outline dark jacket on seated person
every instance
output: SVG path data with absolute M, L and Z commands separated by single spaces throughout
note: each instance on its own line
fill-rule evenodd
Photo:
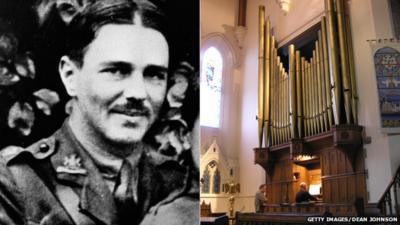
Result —
M 300 190 L 296 195 L 296 199 L 295 197 L 296 203 L 305 202 L 307 202 L 311 200 L 317 200 L 314 196 L 310 195 L 310 193 L 309 192 L 304 190 Z

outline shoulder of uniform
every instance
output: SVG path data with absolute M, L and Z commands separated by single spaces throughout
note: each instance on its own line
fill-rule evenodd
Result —
M 33 144 L 26 149 L 27 151 L 31 152 L 36 159 L 42 159 L 46 158 L 54 153 L 56 145 L 56 141 L 54 136 L 50 136 L 49 138 L 46 138 L 39 141 Z
M 46 158 L 52 154 L 55 150 L 55 139 L 52 135 L 51 137 L 43 139 L 37 142 L 26 148 L 25 148 L 18 146 L 9 146 L 1 150 L 0 153 L 1 157 L 8 163 L 14 159 L 19 158 L 17 157 L 26 153 L 31 155 L 35 158 L 40 160 Z
M 6 162 L 7 163 L 22 152 L 24 151 L 24 148 L 23 148 L 19 146 L 7 146 L 0 151 L 0 155 Z

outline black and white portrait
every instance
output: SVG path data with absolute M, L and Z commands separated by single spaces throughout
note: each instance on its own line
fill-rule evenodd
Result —
M 199 64 L 199 1 L 193 0 L 0 0 L 0 224 L 16 224 L 86 225 L 99 224 L 116 225 L 197 224 L 199 220 L 198 162 Z

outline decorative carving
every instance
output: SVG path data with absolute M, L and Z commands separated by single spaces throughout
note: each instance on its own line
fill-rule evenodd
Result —
M 312 137 L 308 137 L 305 139 L 291 139 L 289 143 L 278 148 L 275 147 L 271 148 L 254 148 L 255 156 L 255 163 L 263 167 L 269 177 L 271 177 L 273 173 L 275 165 L 274 155 L 283 153 L 284 151 L 288 151 L 290 155 L 289 156 L 293 163 L 307 167 L 312 164 L 314 164 L 320 160 L 319 153 L 320 150 L 329 148 L 330 146 L 336 148 L 345 154 L 346 158 L 350 163 L 353 171 L 355 171 L 355 162 L 358 152 L 362 150 L 363 138 L 363 127 L 356 125 L 337 125 L 332 127 L 332 130 L 322 135 L 316 135 Z M 303 162 L 294 160 L 299 156 L 313 156 L 312 160 L 307 160 Z
M 210 167 L 210 168 L 214 168 L 217 164 L 218 163 L 214 160 L 212 161 L 208 164 Z
M 355 160 L 357 153 L 361 149 L 363 141 L 362 133 L 363 129 L 361 126 L 355 125 L 351 125 L 344 124 L 340 125 L 337 125 L 332 128 L 333 136 L 333 145 L 343 152 L 348 158 L 352 165 L 354 171 L 354 166 Z
M 262 168 L 263 167 L 269 177 L 272 177 L 274 165 L 274 161 L 273 156 L 269 148 L 254 148 L 255 156 L 255 164 L 259 164 Z
M 307 152 L 305 152 L 306 149 L 304 147 L 303 140 L 301 139 L 291 139 L 290 142 L 290 158 L 292 159 L 299 155 L 303 155 Z
M 240 49 L 244 46 L 243 45 L 247 31 L 247 28 L 243 26 L 237 26 L 236 28 L 235 26 L 234 32 L 235 30 L 235 35 L 238 46 Z

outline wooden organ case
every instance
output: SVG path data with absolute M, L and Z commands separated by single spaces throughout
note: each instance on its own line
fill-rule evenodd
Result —
M 289 45 L 289 58 L 288 69 L 284 68 L 281 58 L 277 55 L 276 40 L 272 34 L 270 22 L 265 19 L 265 9 L 261 5 L 259 11 L 259 87 L 258 128 L 259 147 L 255 148 L 255 162 L 264 168 L 266 172 L 267 195 L 268 203 L 264 210 L 265 213 L 300 213 L 320 215 L 328 212 L 334 215 L 351 216 L 363 214 L 363 206 L 366 201 L 366 176 L 363 152 L 363 128 L 357 124 L 357 95 L 350 24 L 348 11 L 347 0 L 325 0 L 325 14 L 321 19 L 321 25 L 311 58 L 305 58 L 295 45 Z M 305 182 L 314 189 L 319 187 L 321 200 L 315 203 L 303 205 L 295 203 L 295 195 L 299 190 L 300 182 Z

